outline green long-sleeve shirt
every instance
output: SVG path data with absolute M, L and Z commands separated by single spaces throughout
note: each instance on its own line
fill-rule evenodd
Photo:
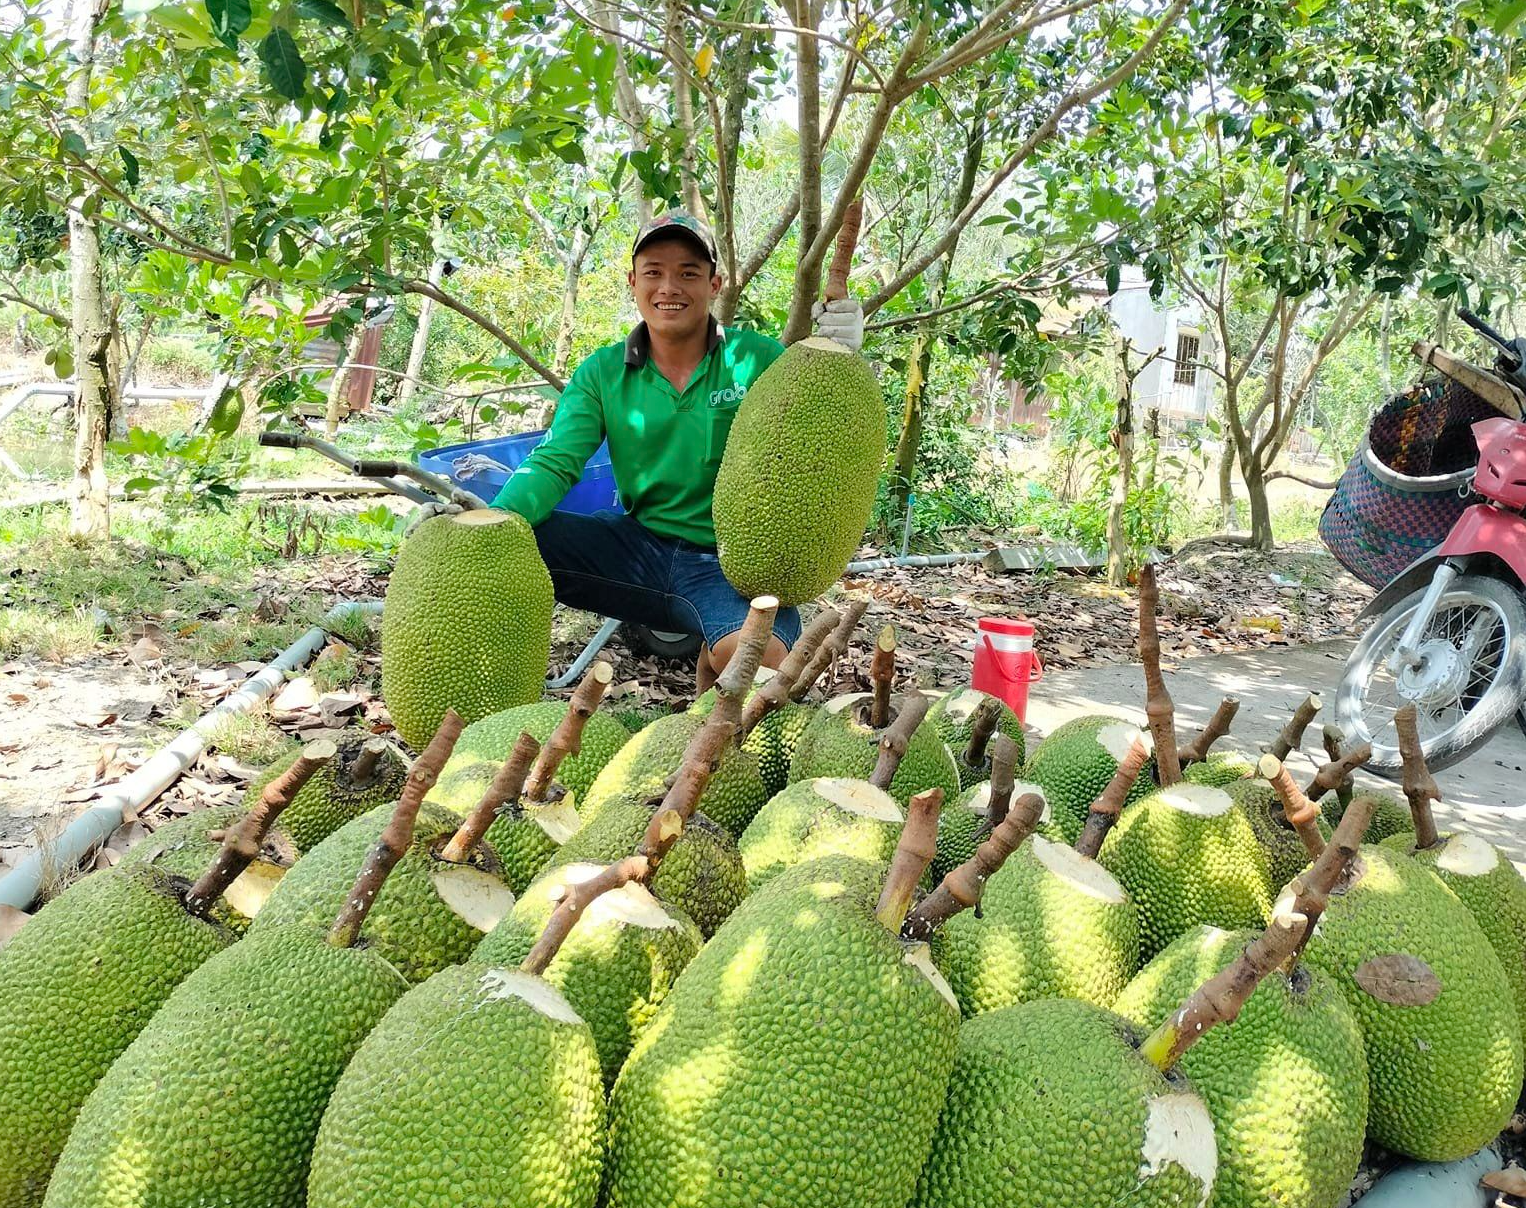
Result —
M 706 547 L 716 545 L 711 509 L 715 479 L 736 409 L 748 387 L 784 350 L 778 341 L 757 333 L 720 327 L 712 321 L 708 351 L 681 393 L 650 362 L 646 324 L 639 324 L 626 341 L 601 348 L 578 367 L 561 395 L 547 439 L 533 451 L 491 502 L 493 506 L 518 512 L 533 526 L 544 520 L 581 476 L 586 462 L 606 437 L 622 507 L 643 525 L 662 536 L 683 539 Z

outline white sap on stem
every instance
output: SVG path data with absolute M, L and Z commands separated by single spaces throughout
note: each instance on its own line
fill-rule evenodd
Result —
M 903 963 L 915 969 L 930 981 L 957 1015 L 959 1011 L 958 1001 L 949 985 L 933 963 L 929 946 L 925 943 L 918 942 L 907 945 L 903 957 Z

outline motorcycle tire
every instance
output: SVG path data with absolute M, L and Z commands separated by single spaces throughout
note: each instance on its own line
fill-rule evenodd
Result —
M 1492 677 L 1457 721 L 1440 732 L 1426 736 L 1425 718 L 1421 718 L 1422 750 L 1432 771 L 1456 764 L 1480 746 L 1522 706 L 1522 694 L 1526 687 L 1526 604 L 1513 586 L 1488 576 L 1462 575 L 1455 579 L 1442 596 L 1427 635 L 1446 611 L 1470 606 L 1491 609 L 1504 630 Z M 1373 734 L 1373 711 L 1364 707 L 1370 685 L 1376 676 L 1393 677 L 1384 664 L 1426 591 L 1424 586 L 1397 602 L 1373 622 L 1351 652 L 1335 696 L 1336 719 L 1352 745 L 1371 742 L 1372 755 L 1365 767 L 1381 775 L 1397 778 L 1402 766 L 1392 723 L 1384 720 Z M 1474 684 L 1476 662 L 1461 695 L 1465 700 Z M 1406 701 L 1396 690 L 1394 708 L 1386 711 L 1388 716 Z
M 629 623 L 624 626 L 626 643 L 633 652 L 666 661 L 691 662 L 697 657 L 702 643 L 702 635 L 657 631 L 640 624 Z

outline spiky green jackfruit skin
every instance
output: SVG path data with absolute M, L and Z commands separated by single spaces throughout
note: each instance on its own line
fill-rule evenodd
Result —
M 1362 1029 L 1369 1069 L 1370 1101 L 1368 1135 L 1386 1148 L 1426 1161 L 1449 1161 L 1472 1153 L 1492 1139 L 1509 1121 L 1522 1085 L 1522 1033 L 1509 985 L 1497 956 L 1471 913 L 1438 878 L 1411 858 L 1379 846 L 1365 845 L 1360 849 L 1360 875 L 1353 887 L 1332 894 L 1303 958 L 1331 976 L 1351 1005 Z M 1382 1000 L 1358 981 L 1357 974 L 1374 987 L 1372 960 L 1402 954 L 1425 963 L 1439 985 L 1439 993 L 1426 1005 L 1403 1005 Z
M 151 863 L 165 872 L 193 882 L 209 869 L 219 853 L 222 843 L 209 837 L 210 833 L 223 831 L 236 824 L 243 814 L 242 806 L 216 806 L 177 818 L 161 827 L 128 850 L 117 867 L 128 868 Z M 241 876 L 264 879 L 268 883 L 279 878 L 295 859 L 298 850 L 278 823 L 268 836 L 260 858 Z M 250 924 L 250 915 L 231 905 L 225 892 L 213 906 L 210 917 L 241 936 Z M 233 898 L 244 904 L 236 889 Z
M 1266 857 L 1270 879 L 1274 887 L 1284 886 L 1312 862 L 1307 847 L 1288 821 L 1280 799 L 1268 781 L 1257 778 L 1235 782 L 1225 789 L 1249 821 Z M 1322 818 L 1316 818 L 1315 822 L 1323 838 L 1328 841 L 1332 830 Z
M 1183 783 L 1159 790 L 1122 813 L 1102 845 L 1098 860 L 1120 881 L 1140 910 L 1141 958 L 1148 961 L 1175 938 L 1202 923 L 1228 928 L 1262 925 L 1269 916 L 1273 893 L 1266 857 L 1245 814 L 1236 808 L 1225 790 Z
M 862 538 L 872 508 L 885 451 L 886 430 L 884 400 L 872 369 L 859 355 L 832 341 L 810 338 L 794 343 L 751 384 L 733 421 L 715 483 L 712 510 L 721 570 L 744 597 L 774 594 L 785 607 L 811 601 L 840 577 Z
M 351 732 L 337 741 L 338 754 L 309 778 L 280 816 L 279 827 L 290 834 L 299 852 L 307 852 L 345 823 L 371 810 L 396 801 L 406 779 L 408 764 L 390 744 L 370 776 L 357 781 L 351 770 L 365 743 L 376 736 Z M 299 748 L 265 768 L 247 787 L 240 807 L 246 811 L 256 805 L 265 786 L 287 770 L 302 752 Z
M 662 796 L 669 777 L 679 769 L 686 746 L 705 720 L 691 711 L 660 718 L 629 740 L 595 778 L 586 798 L 577 804 L 585 826 L 595 820 L 608 801 L 618 798 Z M 755 753 L 728 743 L 699 804 L 700 811 L 735 837 L 741 833 L 767 798 Z
M 527 730 L 538 743 L 544 744 L 562 721 L 569 707 L 567 701 L 547 700 L 518 706 L 486 716 L 465 726 L 439 779 L 427 797 L 465 816 L 485 792 L 497 770 L 509 756 L 520 733 Z M 559 766 L 554 779 L 580 800 L 584 798 L 599 772 L 630 738 L 629 731 L 607 712 L 595 711 L 587 720 L 582 731 L 579 753 L 568 755 Z
M 941 695 L 930 707 L 927 718 L 953 753 L 960 778 L 961 790 L 967 790 L 973 785 L 990 778 L 990 748 L 980 766 L 971 766 L 963 760 L 973 729 L 973 714 L 988 694 L 972 688 L 963 688 Z M 1010 707 L 998 700 L 1001 711 L 996 731 L 1007 736 L 1016 744 L 1018 767 L 1022 766 L 1025 756 L 1025 734 L 1022 722 Z
M 428 744 L 448 708 L 468 723 L 541 697 L 549 656 L 554 589 L 529 524 L 515 513 L 481 509 L 469 512 L 432 517 L 418 526 L 400 550 L 386 590 L 381 630 L 383 695 L 398 733 L 417 750 Z
M 945 806 L 939 817 L 935 856 L 929 870 L 931 883 L 936 884 L 951 870 L 972 857 L 986 834 L 991 783 L 985 781 L 966 787 L 952 806 Z M 1066 842 L 1060 829 L 1053 821 L 1046 799 L 1040 822 L 1033 833 L 1060 843 Z M 1013 801 L 1025 793 L 1036 792 L 1043 796 L 1041 788 L 1034 783 L 1018 781 L 1014 790 Z
M 1180 1066 L 1207 1103 L 1218 1141 L 1218 1175 L 1211 1204 L 1214 1208 L 1331 1208 L 1349 1187 L 1360 1162 L 1368 1107 L 1368 1077 L 1360 1027 L 1337 987 L 1325 974 L 1300 962 L 1291 976 L 1277 970 L 1263 979 L 1232 1023 L 1215 1027 L 1185 1053 Z M 1146 1031 L 1170 1016 L 1203 983 L 1237 958 L 1258 933 L 1200 927 L 1178 938 L 1137 975 L 1114 1004 L 1113 1009 Z
M 743 749 L 756 756 L 760 775 L 769 798 L 774 796 L 789 783 L 789 767 L 798 739 L 817 710 L 817 706 L 796 702 L 788 702 L 765 715 L 743 742 Z M 714 706 L 716 694 L 713 687 L 698 698 L 689 710 L 699 717 L 707 717 Z
M 886 793 L 860 780 L 822 777 L 790 784 L 769 800 L 741 836 L 738 844 L 751 894 L 787 868 L 828 855 L 852 856 L 872 862 L 887 863 L 894 853 L 904 821 L 903 809 Z
M 1127 1205 L 1131 1208 L 1197 1208 L 1208 1199 L 1216 1167 L 1212 1126 L 1201 1100 L 1183 1074 L 1162 1074 L 1136 1053 L 1139 1034 L 1126 1020 L 1088 1002 L 1049 998 L 980 1015 L 963 1022 L 947 1100 L 930 1157 L 922 1173 L 910 1208 L 984 1208 L 988 1205 Z
M 734 839 L 702 813 L 696 813 L 663 859 L 650 887 L 659 900 L 677 907 L 693 920 L 708 939 L 747 895 L 746 873 Z M 614 798 L 558 850 L 547 870 L 577 863 L 606 864 L 635 852 L 651 820 L 654 805 L 634 798 Z
M 1044 788 L 1054 820 L 1070 844 L 1078 840 L 1093 801 L 1101 794 L 1118 770 L 1119 762 L 1128 751 L 1124 736 L 1136 728 L 1120 718 L 1086 715 L 1063 723 L 1035 747 L 1022 776 Z M 1140 772 L 1124 803 L 1130 806 L 1155 790 L 1153 756 Z
M 969 910 L 953 917 L 943 928 L 942 967 L 966 1017 L 1037 999 L 1059 997 L 1080 999 L 1107 1007 L 1133 976 L 1139 961 L 1139 921 L 1137 908 L 1107 871 L 1063 845 L 1033 835 L 985 883 L 979 917 Z
M 444 970 L 403 996 L 362 1043 L 337 1084 L 318 1131 L 307 1188 L 307 1208 L 377 1208 L 384 1204 L 421 1208 L 594 1208 L 598 1190 L 606 1109 L 592 1034 L 565 1000 L 543 982 L 517 970 L 476 961 Z
M 1366 842 L 1377 844 L 1397 835 L 1412 835 L 1414 828 L 1413 820 L 1408 806 L 1387 793 L 1363 789 L 1359 795 L 1376 799 L 1377 806 L 1365 837 Z M 1337 827 L 1346 809 L 1335 792 L 1330 792 L 1319 803 L 1322 815 L 1331 829 Z
M 410 847 L 388 877 L 366 919 L 362 935 L 376 953 L 390 962 L 414 985 L 447 966 L 465 959 L 480 940 L 513 906 L 513 894 L 505 882 L 495 852 L 481 845 L 464 865 L 449 865 L 432 854 L 453 836 L 461 821 L 453 812 L 427 802 L 421 806 Z M 391 818 L 391 807 L 381 807 L 345 825 L 301 859 L 282 880 L 250 927 L 250 935 L 295 923 L 326 929 L 336 918 L 370 850 Z M 472 897 L 468 919 L 457 909 L 462 895 Z
M 789 869 L 745 902 L 689 965 L 621 1071 L 611 1099 L 605 1202 L 617 1208 L 902 1208 L 926 1157 L 952 1064 L 959 1015 L 921 945 L 905 945 L 874 917 L 884 866 L 832 856 Z
M 603 894 L 588 907 L 544 973 L 545 980 L 558 989 L 591 1029 L 606 1089 L 611 1086 L 635 1041 L 650 1022 L 679 975 L 706 942 L 697 925 L 676 907 L 659 901 L 644 887 L 634 884 Z M 520 898 L 511 914 L 481 941 L 472 960 L 517 967 L 531 951 L 570 883 L 579 883 L 601 871 L 603 865 L 579 864 L 550 870 Z
M 791 764 L 790 783 L 820 777 L 868 779 L 878 762 L 881 732 L 869 727 L 867 717 L 870 694 L 853 694 L 836 698 L 816 713 L 798 740 Z M 944 790 L 946 804 L 955 801 L 959 792 L 959 775 L 951 752 L 933 727 L 924 719 L 913 734 L 906 752 L 887 791 L 904 808 L 915 794 L 936 787 Z M 899 706 L 892 702 L 893 716 Z
M 43 907 L 0 953 L 0 1208 L 34 1208 L 41 1203 L 53 1167 L 81 1107 L 97 1083 L 184 978 L 235 938 L 229 930 L 187 914 L 168 875 L 152 866 L 105 871 L 81 879 Z
M 1225 788 L 1256 775 L 1254 763 L 1242 752 L 1234 750 L 1210 751 L 1206 760 L 1188 765 L 1183 771 L 1183 779 L 1189 782 Z
M 1509 982 L 1522 1026 L 1526 1030 L 1526 882 L 1509 859 L 1480 837 L 1467 833 L 1446 835 L 1437 846 L 1416 852 L 1413 832 L 1401 833 L 1385 839 L 1380 846 L 1407 854 L 1437 875 L 1471 913 L 1494 949 Z
M 337 949 L 316 929 L 297 924 L 254 933 L 208 960 L 181 984 L 105 1075 L 83 1107 L 49 1186 L 44 1208 L 151 1208 L 196 1205 L 237 1205 L 241 1208 L 302 1208 L 309 1156 L 328 1096 L 356 1048 L 407 987 L 403 978 L 383 958 L 364 948 Z

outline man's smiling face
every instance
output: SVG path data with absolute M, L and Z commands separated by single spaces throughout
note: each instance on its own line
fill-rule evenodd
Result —
M 721 280 L 713 266 L 692 240 L 680 237 L 661 240 L 647 245 L 637 253 L 628 279 L 640 314 L 651 333 L 669 340 L 681 341 L 706 330 L 711 303 L 720 290 Z

